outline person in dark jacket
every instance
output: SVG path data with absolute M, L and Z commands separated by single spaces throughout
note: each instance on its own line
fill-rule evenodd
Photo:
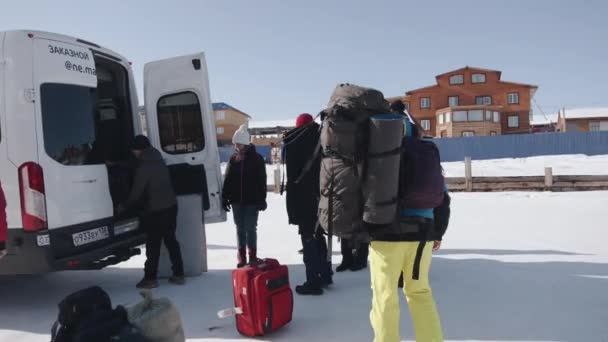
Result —
M 7 220 L 6 209 L 7 205 L 4 193 L 2 188 L 2 184 L 0 182 L 0 259 L 6 255 L 6 249 L 7 231 L 8 229 L 7 224 Z
M 333 283 L 331 265 L 327 257 L 327 244 L 325 238 L 318 224 L 318 209 L 320 193 L 319 183 L 321 158 L 317 151 L 320 136 L 319 127 L 310 114 L 305 113 L 298 116 L 296 123 L 296 128 L 286 133 L 284 140 L 284 157 L 287 170 L 286 202 L 289 224 L 297 225 L 303 247 L 303 256 L 306 272 L 306 282 L 302 285 L 296 287 L 296 293 L 303 295 L 321 295 L 324 287 L 328 286 Z
M 250 136 L 245 123 L 236 131 L 233 137 L 233 143 L 237 151 L 231 158 L 225 172 L 225 176 L 222 193 L 224 209 L 228 212 L 232 210 L 235 224 L 237 228 L 238 248 L 238 255 L 237 268 L 247 265 L 247 251 L 249 258 L 249 263 L 254 264 L 258 262 L 257 253 L 257 226 L 259 211 L 266 210 L 267 181 L 265 163 L 263 157 L 257 153 L 254 145 L 250 143 Z
M 135 172 L 134 183 L 128 198 L 125 203 L 119 206 L 119 212 L 138 206 L 143 202 L 143 212 L 140 218 L 141 225 L 147 234 L 145 272 L 144 278 L 137 284 L 137 288 L 158 288 L 157 276 L 161 245 L 163 241 L 168 250 L 172 266 L 173 276 L 169 278 L 170 283 L 181 285 L 185 283 L 183 262 L 179 243 L 176 237 L 177 201 L 168 169 L 159 151 L 152 147 L 147 137 L 140 135 L 134 138 L 132 150 L 138 162 Z

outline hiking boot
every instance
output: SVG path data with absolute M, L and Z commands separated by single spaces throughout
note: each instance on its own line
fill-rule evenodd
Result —
M 336 272 L 342 272 L 351 269 L 351 268 L 353 265 L 352 261 L 347 261 L 343 260 L 341 264 L 336 268 Z
M 363 262 L 357 262 L 353 264 L 350 268 L 351 271 L 355 272 L 367 268 L 367 261 Z
M 297 294 L 302 295 L 313 295 L 317 296 L 323 294 L 323 290 L 321 287 L 313 285 L 313 284 L 309 282 L 306 282 L 302 285 L 296 286 L 295 290 Z
M 332 277 L 327 277 L 329 278 L 322 278 L 321 281 L 321 287 L 325 289 L 329 288 L 332 284 L 333 286 L 333 281 Z
M 186 280 L 184 276 L 175 276 L 170 277 L 168 281 L 170 282 L 169 283 L 176 285 L 184 285 L 186 282 Z
M 241 268 L 247 265 L 246 249 L 244 248 L 240 248 L 238 249 L 237 260 L 237 268 Z
M 136 284 L 136 288 L 141 289 L 151 289 L 159 287 L 159 284 L 157 280 L 155 279 L 147 279 L 145 278 Z
M 249 248 L 248 251 L 249 261 L 249 265 L 251 266 L 255 266 L 262 262 L 262 260 L 257 258 L 257 250 L 252 248 Z

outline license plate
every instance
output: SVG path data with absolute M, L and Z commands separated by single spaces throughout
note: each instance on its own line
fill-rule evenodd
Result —
M 73 234 L 73 241 L 75 246 L 79 246 L 91 243 L 97 241 L 105 239 L 109 237 L 109 231 L 107 226 L 89 230 Z

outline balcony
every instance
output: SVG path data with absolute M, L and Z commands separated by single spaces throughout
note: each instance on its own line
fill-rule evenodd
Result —
M 437 137 L 456 137 L 485 136 L 498 135 L 502 134 L 501 119 L 502 106 L 490 105 L 473 105 L 471 106 L 461 106 L 449 107 L 441 109 L 436 112 L 437 123 L 436 134 Z

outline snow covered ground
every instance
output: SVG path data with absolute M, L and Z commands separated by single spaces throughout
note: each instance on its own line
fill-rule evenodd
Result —
M 472 166 L 473 176 L 539 176 L 544 175 L 544 167 L 553 167 L 553 175 L 608 175 L 608 155 L 591 156 L 581 155 L 559 155 L 557 156 L 543 156 L 524 158 L 515 158 L 488 160 L 472 160 Z M 446 162 L 442 164 L 448 177 L 464 177 L 465 173 L 464 168 L 464 162 Z M 277 165 L 267 165 L 267 184 L 274 184 L 274 171 Z M 226 163 L 222 163 L 222 172 L 224 172 Z
M 434 258 L 431 278 L 447 341 L 608 341 L 608 250 L 604 242 L 608 239 L 608 192 L 554 193 L 513 193 L 455 193 L 453 197 L 453 220 L 444 241 L 443 248 Z M 110 293 L 115 304 L 127 304 L 139 301 L 134 285 L 142 275 L 143 257 L 138 257 L 118 266 L 99 271 L 67 272 L 27 277 L 0 277 L 0 342 L 36 342 L 49 340 L 49 330 L 57 312 L 57 303 L 66 295 L 85 286 L 100 285 Z M 171 298 L 180 309 L 189 341 L 230 341 L 243 340 L 236 331 L 232 319 L 220 320 L 216 317 L 217 310 L 232 306 L 230 273 L 235 261 L 235 231 L 232 222 L 207 226 L 207 235 L 210 272 L 191 280 L 183 287 L 172 286 L 163 281 L 156 294 Z M 293 323 L 281 331 L 258 341 L 371 341 L 372 333 L 368 320 L 370 304 L 369 272 L 335 274 L 335 285 L 321 297 L 296 297 Z M 297 254 L 300 244 L 295 227 L 288 225 L 282 197 L 270 193 L 268 210 L 261 215 L 259 227 L 259 248 L 261 256 L 274 257 L 289 265 L 292 285 L 301 283 L 305 277 L 301 257 Z M 410 341 L 414 339 L 406 302 L 402 299 L 401 333 L 404 339 Z M 340 261 L 339 253 L 335 253 L 334 263 Z

